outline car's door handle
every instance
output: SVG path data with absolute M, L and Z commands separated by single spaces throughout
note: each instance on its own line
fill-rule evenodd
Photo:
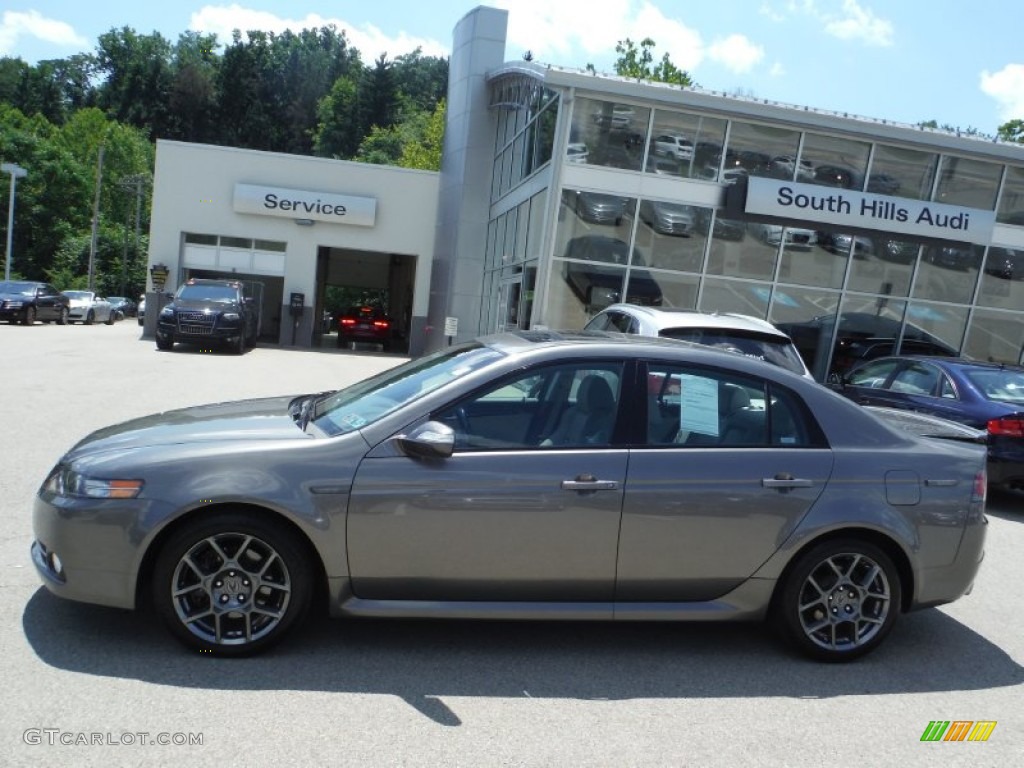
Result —
M 573 480 L 562 480 L 561 485 L 562 490 L 585 491 L 610 490 L 617 490 L 619 486 L 618 481 L 608 480 L 600 480 L 589 474 L 581 474 Z
M 763 487 L 768 488 L 784 489 L 797 488 L 807 488 L 813 486 L 813 481 L 809 479 L 804 479 L 796 478 L 787 473 L 778 473 L 772 478 L 763 478 L 762 483 Z

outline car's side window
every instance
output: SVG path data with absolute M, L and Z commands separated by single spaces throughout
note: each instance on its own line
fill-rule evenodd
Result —
M 939 396 L 943 398 L 952 399 L 957 399 L 957 391 L 951 379 L 946 374 L 941 374 Z
M 512 450 L 610 446 L 615 429 L 622 379 L 623 366 L 622 362 L 588 363 L 548 366 L 515 374 L 436 413 L 434 417 L 456 431 L 456 451 Z
M 846 381 L 849 385 L 870 388 L 881 388 L 885 383 L 891 373 L 899 364 L 899 360 L 884 360 L 862 366 L 851 373 Z
M 649 446 L 694 447 L 804 447 L 812 444 L 812 433 L 794 394 L 763 381 L 722 372 L 671 366 L 650 365 L 647 372 L 647 430 L 645 444 Z
M 914 363 L 901 370 L 894 376 L 889 388 L 891 391 L 912 394 L 930 395 L 934 394 L 939 377 L 938 370 L 933 366 L 920 363 Z

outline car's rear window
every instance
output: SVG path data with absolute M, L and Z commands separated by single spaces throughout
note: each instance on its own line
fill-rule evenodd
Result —
M 773 335 L 741 330 L 683 327 L 661 329 L 659 336 L 697 343 L 707 346 L 726 349 L 747 356 L 763 360 L 803 376 L 806 370 L 803 362 L 793 344 L 787 339 Z
M 1001 369 L 967 369 L 964 374 L 978 390 L 988 399 L 993 401 L 1020 404 L 1024 403 L 1024 372 L 1015 370 Z

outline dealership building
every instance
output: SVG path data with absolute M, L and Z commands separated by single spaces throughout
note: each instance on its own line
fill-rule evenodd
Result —
M 187 278 L 230 276 L 244 281 L 261 307 L 261 338 L 281 345 L 318 346 L 334 331 L 323 321 L 332 286 L 383 298 L 404 352 L 413 355 L 504 328 L 580 329 L 597 311 L 615 301 L 755 315 L 790 332 L 817 379 L 862 359 L 893 351 L 938 353 L 1017 363 L 1024 352 L 1024 146 L 727 94 L 505 59 L 506 11 L 478 6 L 454 30 L 442 168 L 439 173 L 169 141 L 158 141 L 149 257 L 151 273 L 170 291 Z M 150 292 L 154 308 L 166 300 Z

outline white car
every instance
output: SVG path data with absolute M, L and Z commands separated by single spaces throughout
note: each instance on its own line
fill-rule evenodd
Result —
M 69 298 L 70 302 L 68 320 L 72 323 L 78 322 L 88 325 L 98 322 L 102 322 L 108 325 L 112 325 L 117 317 L 112 305 L 106 299 L 91 291 L 67 290 L 62 293 Z
M 809 379 L 813 377 L 789 336 L 768 321 L 752 316 L 734 313 L 708 313 L 690 309 L 659 308 L 616 302 L 595 315 L 586 325 L 584 330 L 609 331 L 676 339 L 724 349 L 771 363 Z
M 656 136 L 654 143 L 654 150 L 656 154 L 673 157 L 678 160 L 688 160 L 692 158 L 694 149 L 692 141 L 683 136 L 676 134 L 664 134 Z
M 751 222 L 748 226 L 748 230 L 752 235 L 768 245 L 777 246 L 785 239 L 785 247 L 808 249 L 818 243 L 818 233 L 814 230 L 756 222 Z

